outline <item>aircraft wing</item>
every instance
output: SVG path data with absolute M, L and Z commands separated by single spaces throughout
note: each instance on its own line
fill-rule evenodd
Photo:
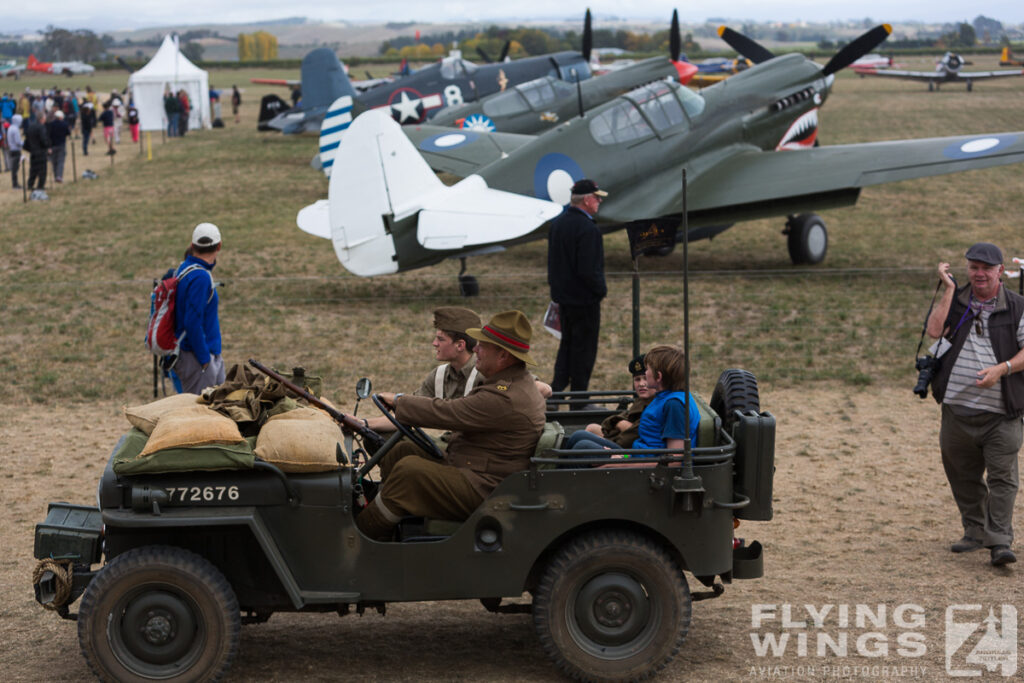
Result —
M 1024 162 L 1024 131 L 1016 132 L 819 147 L 803 150 L 765 151 L 754 149 L 740 152 L 703 168 L 699 159 L 689 166 L 688 212 L 693 226 L 753 219 L 832 207 L 852 205 L 858 198 L 860 187 L 1015 163 Z M 641 184 L 630 188 L 610 188 L 611 195 L 602 203 L 600 218 L 611 222 L 623 222 L 681 213 L 681 191 L 665 192 L 666 184 L 674 188 L 680 188 L 682 166 L 677 166 L 653 177 L 645 176 Z
M 535 136 L 493 132 L 487 133 L 429 125 L 403 126 L 403 131 L 432 169 L 446 172 L 465 178 L 479 169 L 505 156 L 533 140 Z
M 289 79 L 257 78 L 251 78 L 250 82 L 254 84 L 274 85 L 283 86 L 301 86 L 301 80 Z
M 944 81 L 957 82 L 1024 75 L 1024 71 L 1016 70 L 1004 70 L 977 72 L 958 72 L 952 75 L 937 71 L 912 71 L 888 69 L 878 69 L 873 68 L 855 68 L 855 72 L 859 75 L 890 77 L 908 80 L 927 81 Z

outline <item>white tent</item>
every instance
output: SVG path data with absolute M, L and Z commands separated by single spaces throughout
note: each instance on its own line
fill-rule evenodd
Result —
M 211 127 L 208 73 L 197 67 L 179 52 L 177 41 L 167 35 L 157 52 L 147 64 L 129 77 L 129 83 L 140 118 L 140 128 L 144 131 L 157 131 L 166 128 L 167 123 L 163 103 L 165 89 L 175 92 L 185 88 L 191 103 L 189 129 Z

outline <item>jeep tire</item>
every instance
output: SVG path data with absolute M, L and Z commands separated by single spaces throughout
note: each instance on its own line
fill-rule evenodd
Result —
M 535 592 L 533 620 L 543 648 L 561 671 L 574 679 L 592 681 L 638 680 L 648 678 L 666 666 L 677 653 L 686 635 L 691 616 L 691 596 L 682 571 L 669 555 L 651 539 L 628 531 L 591 532 L 570 541 L 557 552 L 547 566 Z
M 95 674 L 104 681 L 174 681 L 217 680 L 225 673 L 237 649 L 240 627 L 239 607 L 231 587 L 221 572 L 206 559 L 183 549 L 164 546 L 147 546 L 128 551 L 116 557 L 97 574 L 84 593 L 78 619 L 79 642 L 84 657 Z
M 756 377 L 747 370 L 739 369 L 727 369 L 722 372 L 713 391 L 709 405 L 721 417 L 724 430 L 731 434 L 735 418 L 734 412 L 760 411 L 758 387 Z

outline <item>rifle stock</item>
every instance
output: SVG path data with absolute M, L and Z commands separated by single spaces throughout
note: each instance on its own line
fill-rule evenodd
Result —
M 351 432 L 356 434 L 368 442 L 374 448 L 379 448 L 385 441 L 381 435 L 366 426 L 363 422 L 353 417 L 340 412 L 314 396 L 303 388 L 295 384 L 272 369 L 253 359 L 249 359 L 248 363 L 257 370 L 279 383 L 292 393 L 299 397 L 304 399 L 309 403 L 323 410 L 342 426 L 343 431 Z

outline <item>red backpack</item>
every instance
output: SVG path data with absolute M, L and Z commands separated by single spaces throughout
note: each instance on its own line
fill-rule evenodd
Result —
M 145 338 L 145 345 L 150 352 L 159 357 L 177 356 L 180 344 L 185 335 L 184 330 L 180 338 L 175 336 L 175 305 L 177 288 L 183 279 L 190 273 L 196 270 L 202 270 L 202 266 L 193 263 L 177 275 L 171 270 L 161 281 L 157 282 L 151 295 L 151 311 Z

